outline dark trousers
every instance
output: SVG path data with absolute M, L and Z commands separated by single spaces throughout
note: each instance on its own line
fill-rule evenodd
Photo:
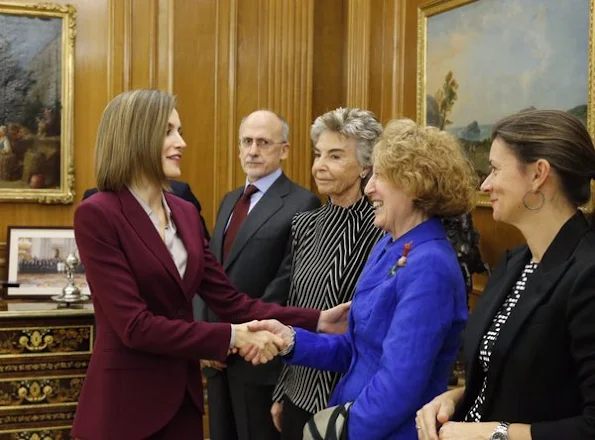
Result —
M 207 379 L 207 384 L 209 415 L 209 431 L 211 440 L 280 440 L 280 434 L 274 426 L 270 412 L 272 401 L 273 385 L 261 385 L 246 383 L 224 370 Z
M 284 396 L 281 440 L 303 440 L 303 429 L 307 422 L 314 414 L 304 410 L 293 404 L 287 396 Z
M 166 426 L 150 437 L 150 440 L 203 440 L 203 434 L 202 415 L 187 393 L 182 404 L 172 419 Z

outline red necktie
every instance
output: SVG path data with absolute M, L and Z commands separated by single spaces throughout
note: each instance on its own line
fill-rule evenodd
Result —
M 251 196 L 259 189 L 253 185 L 248 185 L 233 209 L 231 220 L 224 238 L 223 261 L 226 260 L 241 225 L 247 216 L 250 205 Z

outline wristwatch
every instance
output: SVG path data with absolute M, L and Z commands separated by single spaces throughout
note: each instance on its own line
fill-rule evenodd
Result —
M 510 423 L 506 422 L 500 422 L 490 437 L 489 440 L 508 440 L 508 429 L 510 425 Z
M 278 355 L 282 357 L 285 356 L 289 355 L 293 350 L 295 345 L 295 331 L 292 326 L 286 326 L 289 328 L 290 332 L 290 341 L 285 349 L 279 352 Z

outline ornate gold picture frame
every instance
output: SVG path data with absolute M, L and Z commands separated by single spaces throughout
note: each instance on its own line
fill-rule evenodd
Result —
M 74 51 L 76 28 L 76 11 L 74 6 L 43 3 L 37 4 L 6 3 L 0 1 L 0 202 L 72 203 L 74 198 L 73 119 Z
M 583 119 L 591 135 L 595 135 L 595 121 L 593 113 L 593 89 L 595 74 L 593 66 L 593 11 L 595 0 L 580 0 L 569 2 L 553 0 L 433 0 L 418 7 L 417 70 L 417 119 L 419 123 L 437 126 L 450 132 L 458 138 L 475 168 L 481 183 L 489 171 L 488 159 L 492 124 L 503 116 L 532 107 L 565 110 Z M 479 193 L 477 206 L 490 206 L 489 198 L 484 193 Z

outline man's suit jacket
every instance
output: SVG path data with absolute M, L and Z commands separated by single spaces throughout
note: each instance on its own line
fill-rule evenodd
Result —
M 488 372 L 488 384 L 482 421 L 501 421 L 532 424 L 531 432 L 533 440 L 575 439 L 595 439 L 595 234 L 580 211 L 564 225 L 546 252 L 504 325 L 493 349 Z M 456 420 L 462 420 L 480 391 L 484 373 L 477 358 L 480 342 L 501 305 L 509 294 L 531 256 L 526 245 L 505 254 L 504 260 L 493 273 L 468 322 L 464 340 L 467 374 L 465 397 L 455 416 Z
M 196 208 L 200 216 L 201 223 L 203 227 L 204 231 L 205 237 L 208 241 L 210 239 L 210 235 L 206 226 L 206 223 L 201 213 L 201 207 L 200 203 L 193 193 L 191 189 L 189 184 L 184 182 L 173 180 L 169 180 L 168 182 L 171 188 L 171 193 L 193 204 Z M 83 200 L 98 192 L 97 188 L 86 189 L 83 196 Z
M 226 272 L 231 282 L 236 288 L 252 297 L 265 301 L 285 305 L 289 291 L 291 267 L 291 223 L 293 216 L 297 213 L 311 210 L 320 207 L 320 200 L 311 192 L 292 182 L 283 173 L 266 192 L 250 212 L 238 232 L 226 261 L 222 262 L 225 229 L 234 207 L 244 191 L 243 186 L 225 195 L 221 203 L 210 244 L 211 250 Z M 229 372 L 243 377 L 244 381 L 249 383 L 274 385 L 282 367 L 279 359 L 265 365 L 256 367 L 237 356 L 230 356 L 227 362 Z M 210 322 L 219 322 L 219 318 L 213 310 L 205 310 L 204 303 L 198 306 L 198 316 Z M 205 376 L 215 375 L 215 370 L 206 369 Z
M 72 435 L 89 440 L 146 438 L 167 424 L 172 419 L 187 392 L 202 411 L 203 397 L 198 359 L 226 360 L 231 333 L 230 324 L 194 322 L 191 299 L 197 292 L 215 312 L 229 322 L 237 323 L 270 317 L 315 329 L 319 315 L 317 311 L 266 304 L 239 293 L 230 284 L 223 270 L 206 246 L 198 214 L 191 204 L 169 194 L 165 194 L 178 235 L 184 243 L 188 253 L 186 270 L 181 278 L 170 253 L 149 217 L 127 188 L 118 193 L 101 192 L 85 201 L 76 210 L 74 220 L 75 237 L 91 291 L 95 312 L 97 336 L 78 405 Z M 192 433 L 201 439 L 203 433 Z

